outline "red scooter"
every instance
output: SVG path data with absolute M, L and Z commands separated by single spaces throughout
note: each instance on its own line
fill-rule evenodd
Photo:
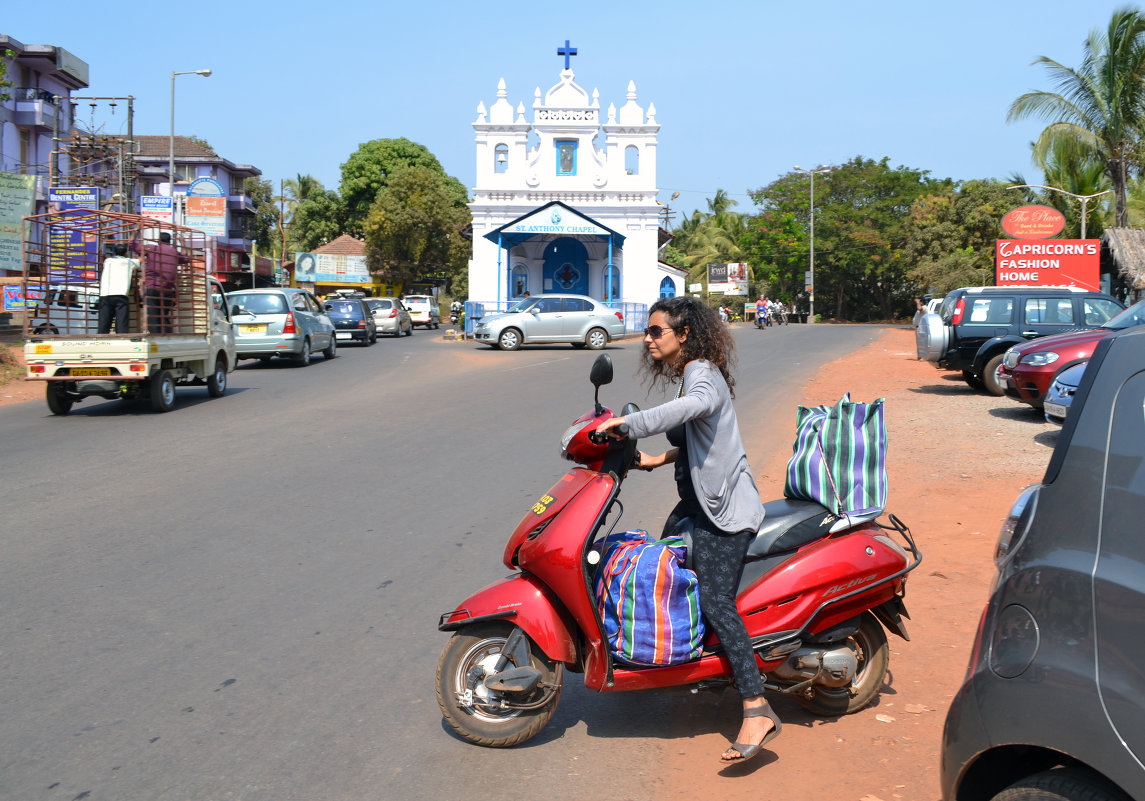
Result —
M 455 632 L 439 658 L 436 680 L 439 705 L 446 720 L 466 740 L 483 746 L 508 747 L 528 740 L 546 726 L 558 703 L 565 670 L 583 673 L 587 688 L 604 692 L 689 686 L 694 690 L 730 686 L 733 674 L 716 638 L 709 632 L 700 659 L 670 666 L 632 667 L 612 659 L 592 591 L 601 540 L 616 529 L 623 509 L 617 495 L 638 451 L 634 438 L 597 440 L 594 429 L 614 414 L 599 403 L 599 388 L 613 379 L 611 358 L 601 353 L 589 374 L 596 389 L 595 409 L 577 419 L 562 437 L 562 455 L 578 464 L 537 500 L 510 536 L 502 561 L 514 574 L 483 589 L 440 618 L 439 630 Z M 883 684 L 889 657 L 885 628 L 906 640 L 904 596 L 906 575 L 922 561 L 908 529 L 892 514 L 889 527 L 874 521 L 853 524 L 814 502 L 778 500 L 765 503 L 766 517 L 745 558 L 737 599 L 767 690 L 791 696 L 814 714 L 833 716 L 854 712 L 869 704 Z

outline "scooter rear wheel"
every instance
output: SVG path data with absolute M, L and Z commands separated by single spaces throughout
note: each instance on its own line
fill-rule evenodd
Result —
M 810 696 L 800 695 L 796 697 L 801 706 L 816 714 L 828 717 L 837 717 L 856 712 L 866 707 L 876 697 L 884 682 L 889 662 L 889 649 L 886 635 L 881 625 L 871 612 L 865 612 L 861 617 L 859 629 L 847 642 L 858 660 L 858 668 L 850 688 L 834 688 L 814 687 Z
M 510 747 L 525 741 L 539 733 L 555 712 L 562 686 L 563 665 L 547 659 L 537 646 L 529 640 L 530 666 L 542 673 L 541 683 L 527 697 L 518 697 L 486 688 L 482 680 L 492 672 L 514 627 L 508 623 L 488 623 L 468 627 L 455 633 L 443 650 L 438 662 L 436 680 L 438 702 L 443 715 L 453 729 L 468 742 L 489 747 Z M 510 709 L 499 707 L 502 702 L 525 704 L 541 701 L 548 693 L 550 697 L 536 709 Z

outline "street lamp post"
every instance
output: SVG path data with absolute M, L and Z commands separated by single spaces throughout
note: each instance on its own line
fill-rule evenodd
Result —
M 1113 192 L 1112 189 L 1088 195 L 1081 195 L 1051 186 L 1022 184 L 1009 186 L 1008 189 L 1029 188 L 1039 188 L 1064 194 L 1081 201 L 1081 215 L 1080 236 L 1081 240 L 1086 238 L 1087 207 L 1088 200 Z
M 831 171 L 831 167 L 823 166 L 813 169 L 805 169 L 795 165 L 793 170 L 810 175 L 810 252 L 808 284 L 812 287 L 809 296 L 809 310 L 808 323 L 814 323 L 814 179 L 816 174 L 825 174 Z
M 176 223 L 175 204 L 175 194 L 174 189 L 175 183 L 174 160 L 175 112 L 175 79 L 177 75 L 194 74 L 209 78 L 213 72 L 209 69 L 200 69 L 202 70 L 171 72 L 170 132 L 169 143 L 169 174 L 170 188 L 169 192 L 172 202 L 172 222 Z

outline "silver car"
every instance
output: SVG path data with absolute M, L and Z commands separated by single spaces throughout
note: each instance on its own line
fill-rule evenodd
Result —
M 388 334 L 393 336 L 412 335 L 413 329 L 413 323 L 409 312 L 398 298 L 390 297 L 369 297 L 364 299 L 373 316 L 378 334 Z
M 309 365 L 313 351 L 320 350 L 326 359 L 335 359 L 337 346 L 335 328 L 322 303 L 307 291 L 298 288 L 249 289 L 228 293 L 227 300 L 231 308 L 236 338 L 236 351 L 238 359 L 259 359 L 267 362 L 273 355 L 291 358 L 300 366 Z
M 504 313 L 485 317 L 476 325 L 474 336 L 477 341 L 504 350 L 516 350 L 523 344 L 550 343 L 566 343 L 599 351 L 612 340 L 624 336 L 625 324 L 622 313 L 586 296 L 566 294 L 546 294 L 521 300 Z

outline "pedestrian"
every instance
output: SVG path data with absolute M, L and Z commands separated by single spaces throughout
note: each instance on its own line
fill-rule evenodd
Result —
M 719 308 L 719 315 L 721 322 L 727 324 L 729 317 L 727 308 L 723 304 Z
M 611 419 L 598 426 L 597 432 L 609 432 L 626 423 L 632 436 L 640 438 L 664 432 L 672 448 L 659 456 L 637 453 L 637 466 L 647 470 L 673 463 L 680 500 L 665 522 L 665 535 L 671 533 L 679 520 L 690 517 L 694 526 L 691 554 L 699 582 L 700 611 L 709 627 L 715 631 L 729 661 L 743 705 L 743 721 L 734 743 L 720 755 L 723 762 L 741 762 L 755 757 L 766 743 L 777 737 L 783 726 L 763 695 L 765 686 L 735 598 L 745 552 L 765 516 L 760 497 L 748 463 L 733 406 L 734 380 L 729 370 L 735 347 L 730 331 L 712 309 L 687 296 L 659 300 L 651 307 L 640 365 L 653 384 L 680 381 L 676 398 L 658 406 Z
M 98 333 L 105 334 L 110 333 L 113 322 L 117 334 L 127 333 L 129 316 L 129 295 L 131 287 L 139 268 L 139 260 L 127 257 L 128 250 L 126 244 L 116 244 L 113 248 L 113 256 L 105 259 L 100 275 L 100 296 L 98 304 Z
M 922 297 L 915 297 L 916 309 L 913 316 L 912 323 L 913 327 L 917 330 L 919 328 L 921 320 L 925 313 L 925 304 Z

